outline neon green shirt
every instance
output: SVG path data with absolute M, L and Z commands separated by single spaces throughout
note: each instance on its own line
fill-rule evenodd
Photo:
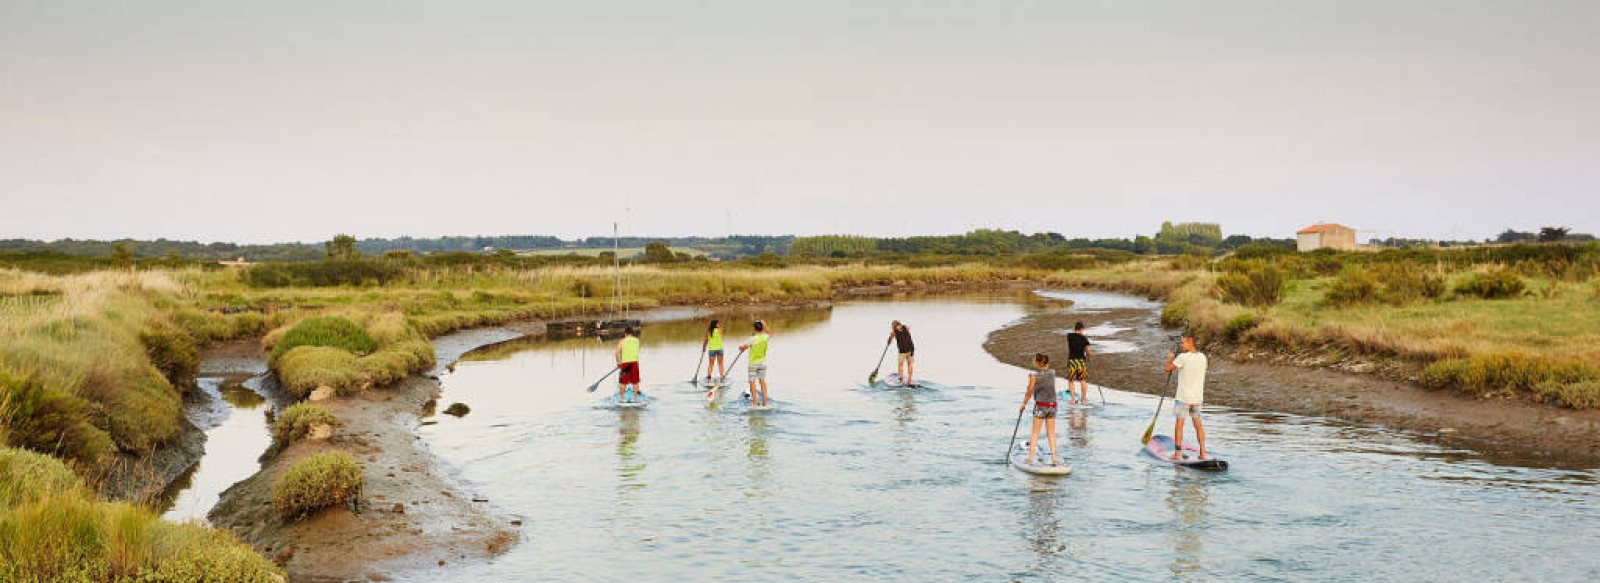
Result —
M 769 336 L 764 333 L 752 335 L 750 339 L 750 355 L 749 362 L 751 365 L 764 364 L 767 356 L 768 344 Z
M 722 331 L 719 327 L 710 334 L 707 345 L 707 350 L 715 351 L 724 349 Z
M 634 337 L 623 338 L 620 344 L 620 350 L 619 359 L 621 363 L 639 362 L 640 342 L 638 338 Z

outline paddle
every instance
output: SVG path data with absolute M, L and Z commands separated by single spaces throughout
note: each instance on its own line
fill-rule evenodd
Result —
M 1018 410 L 1019 412 L 1016 423 L 1014 427 L 1013 435 L 1008 443 L 1008 447 L 1006 453 L 1005 462 L 1009 464 L 1012 449 L 1016 446 L 1015 441 L 1017 435 L 1020 430 L 1020 425 L 1023 415 L 1026 410 L 1026 406 L 1024 406 Z
M 747 350 L 741 348 L 734 361 L 724 370 L 732 370 L 743 356 Z M 707 394 L 708 397 L 712 395 L 712 392 L 717 390 L 713 387 Z M 726 376 L 725 373 L 721 379 L 724 385 L 726 384 Z
M 698 378 L 699 366 L 704 360 L 706 353 L 706 345 L 703 343 L 699 358 L 691 375 L 691 382 L 694 386 L 698 386 Z M 709 376 L 709 369 L 708 371 L 708 378 Z
M 871 385 L 875 383 L 888 349 L 893 340 L 887 341 L 881 354 L 878 363 L 873 372 L 869 374 L 868 380 L 868 384 Z
M 586 390 L 591 393 L 596 391 L 600 383 L 613 374 L 620 370 L 620 366 L 614 368 L 603 376 L 593 384 L 589 386 Z
M 1097 384 L 1096 385 L 1097 390 L 1102 398 L 1102 403 L 1103 407 L 1106 403 L 1106 400 L 1104 396 L 1103 387 Z M 1089 360 L 1086 359 L 1085 362 L 1086 371 L 1085 372 L 1085 379 L 1089 376 L 1088 374 Z M 1086 379 L 1084 384 L 1088 384 Z

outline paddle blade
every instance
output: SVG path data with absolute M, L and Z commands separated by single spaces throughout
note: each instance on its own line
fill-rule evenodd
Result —
M 878 375 L 878 371 L 876 370 L 869 374 L 868 380 L 868 384 L 870 385 L 875 383 L 877 379 Z

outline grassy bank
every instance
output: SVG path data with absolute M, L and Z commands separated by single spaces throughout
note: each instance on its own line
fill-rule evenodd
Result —
M 1077 286 L 1134 292 L 1167 300 L 1162 319 L 1168 325 L 1185 325 L 1206 340 L 1304 354 L 1326 361 L 1392 359 L 1406 364 L 1417 381 L 1432 387 L 1474 395 L 1512 397 L 1574 408 L 1600 408 L 1600 339 L 1600 277 L 1594 248 L 1556 249 L 1532 246 L 1527 251 L 1504 247 L 1495 254 L 1482 250 L 1385 253 L 1270 254 L 1249 258 L 1232 257 L 1213 261 L 1155 261 L 1063 275 L 1062 282 Z
M 55 458 L 15 448 L 0 448 L 0 581 L 24 582 L 39 581 L 282 581 L 282 571 L 225 532 L 193 524 L 178 524 L 161 520 L 155 512 L 137 505 L 98 501 L 73 471 Z

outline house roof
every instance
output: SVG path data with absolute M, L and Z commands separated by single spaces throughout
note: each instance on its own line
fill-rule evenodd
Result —
M 1310 234 L 1340 230 L 1355 231 L 1352 228 L 1334 223 L 1319 223 L 1299 230 L 1296 234 Z

